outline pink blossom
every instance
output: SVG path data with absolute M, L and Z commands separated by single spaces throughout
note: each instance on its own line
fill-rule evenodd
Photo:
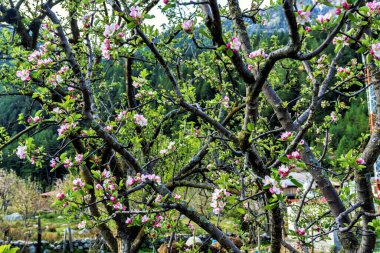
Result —
M 288 138 L 292 136 L 292 132 L 286 131 L 287 132 L 283 132 L 281 135 L 280 139 L 283 141 L 287 140 Z
M 164 149 L 159 151 L 160 155 L 165 155 L 169 152 L 168 151 L 167 149 Z
M 64 193 L 58 193 L 56 196 L 58 200 L 62 201 L 64 199 L 65 195 Z
M 176 142 L 173 141 L 169 142 L 168 147 L 169 150 L 174 150 L 172 151 L 176 150 L 176 149 L 175 145 L 174 147 L 175 143 Z
M 75 162 L 76 160 L 77 164 L 81 164 L 83 160 L 84 157 L 83 154 L 77 154 L 75 157 Z
M 253 70 L 253 66 L 250 64 L 248 64 L 248 70 L 252 71 Z
M 335 122 L 339 119 L 338 118 L 335 112 L 331 112 L 330 116 L 333 122 Z
M 111 172 L 108 170 L 104 169 L 102 173 L 102 177 L 105 178 L 109 178 L 111 176 Z
M 16 74 L 16 76 L 20 78 L 23 81 L 30 81 L 31 77 L 30 79 L 30 71 L 28 70 L 20 70 L 22 71 L 17 71 Z
M 58 157 L 54 158 L 53 157 L 50 161 L 50 166 L 51 168 L 55 168 L 58 164 L 57 162 L 59 161 Z
M 105 29 L 103 33 L 104 36 L 107 37 L 111 36 L 112 34 L 120 28 L 120 25 L 116 23 L 116 24 L 105 25 Z
M 108 187 L 109 190 L 111 191 L 115 190 L 116 187 L 115 184 L 110 184 Z
M 109 39 L 105 39 L 102 44 L 101 47 L 102 55 L 105 59 L 110 60 L 111 54 L 110 56 L 110 52 L 111 46 L 110 41 Z
M 380 42 L 372 45 L 371 44 L 370 54 L 371 54 L 378 60 L 380 60 Z
M 364 165 L 366 164 L 365 160 L 361 157 L 357 159 L 356 162 L 357 164 Z
M 306 32 L 310 33 L 311 32 L 311 28 L 308 26 L 306 26 L 305 29 Z
M 135 123 L 138 125 L 142 127 L 146 126 L 147 124 L 147 120 L 144 116 L 139 114 L 136 114 L 134 115 Z
M 212 195 L 212 201 L 210 205 L 213 209 L 213 213 L 216 214 L 220 214 L 223 209 L 224 209 L 226 205 L 225 201 L 225 197 L 231 196 L 229 195 L 231 194 L 224 189 L 215 189 Z
M 147 223 L 149 221 L 149 217 L 145 215 L 144 215 L 141 220 L 142 223 Z
M 327 201 L 326 197 L 323 196 L 321 199 L 322 204 L 323 203 L 326 203 Z
M 126 184 L 128 187 L 132 186 L 135 182 L 135 181 L 132 177 L 128 177 L 126 183 Z
M 86 184 L 79 178 L 78 178 L 74 180 L 73 181 L 73 185 L 76 186 L 82 187 Z
M 32 117 L 34 118 L 32 119 L 34 123 L 37 123 L 42 122 L 42 118 L 38 116 L 34 116 L 36 117 Z
M 342 2 L 342 6 L 345 10 L 349 10 L 351 6 L 351 5 L 346 2 L 348 1 L 344 1 Z
M 17 149 L 16 154 L 20 159 L 24 159 L 26 158 L 27 146 L 18 146 Z
M 130 14 L 129 14 L 132 18 L 138 20 L 136 19 L 141 19 L 142 17 L 142 15 L 138 7 L 131 7 L 130 10 Z
M 241 45 L 241 43 L 237 37 L 232 37 L 231 42 L 226 44 L 226 47 L 229 48 L 235 52 L 236 52 L 240 49 Z
M 72 161 L 68 158 L 62 163 L 64 163 L 64 167 L 67 169 L 72 167 L 73 165 Z
M 57 107 L 52 110 L 55 114 L 59 114 L 63 113 L 63 110 Z
M 267 174 L 263 180 L 264 186 L 268 185 L 272 185 L 276 183 L 275 179 L 274 179 L 269 176 Z
M 255 51 L 254 51 L 249 54 L 249 58 L 251 59 L 260 57 L 265 59 L 267 56 L 267 55 L 263 49 L 259 49 Z
M 372 1 L 374 2 L 370 2 L 366 3 L 366 5 L 370 10 L 370 14 L 374 14 L 375 15 L 380 13 L 380 2 L 376 1 Z
M 310 11 L 298 10 L 297 22 L 302 25 L 305 25 L 305 23 L 310 23 L 311 19 L 310 18 L 311 14 Z
M 118 202 L 114 204 L 113 207 L 115 210 L 122 210 L 123 209 L 123 205 L 119 202 Z
M 297 228 L 295 232 L 297 234 L 301 236 L 304 236 L 306 233 L 305 229 L 301 228 Z
M 163 196 L 160 194 L 159 193 L 155 199 L 155 203 L 160 203 L 162 200 Z
M 229 102 L 230 100 L 228 96 L 224 96 L 222 99 L 221 104 L 222 102 L 222 104 L 225 108 L 229 108 Z
M 77 225 L 78 229 L 84 229 L 86 226 L 86 221 L 83 221 L 81 222 Z
M 35 50 L 28 56 L 28 60 L 31 62 L 38 59 L 40 56 L 41 58 L 42 53 L 39 51 Z
M 297 159 L 301 159 L 301 153 L 300 155 L 299 151 L 293 151 L 295 152 L 291 152 L 293 153 L 291 154 L 293 158 Z
M 103 188 L 102 187 L 100 184 L 96 184 L 95 188 L 99 190 Z
M 106 126 L 104 129 L 106 132 L 111 132 L 113 128 L 113 126 L 111 125 Z
M 120 121 L 124 118 L 127 119 L 126 114 L 128 112 L 125 111 L 123 111 L 119 113 L 117 117 L 117 120 Z
M 316 19 L 316 21 L 322 24 L 327 23 L 329 23 L 332 18 L 332 14 L 329 12 L 324 15 L 318 15 Z
M 281 165 L 278 170 L 279 173 L 281 177 L 282 178 L 286 177 L 289 173 L 290 170 L 289 167 L 285 166 L 286 165 Z
M 174 194 L 174 200 L 177 201 L 181 199 L 181 196 L 177 194 Z
M 126 224 L 129 225 L 133 222 L 132 218 L 127 218 L 126 220 Z
M 192 20 L 187 20 L 183 22 L 182 27 L 183 30 L 188 33 L 191 33 L 194 25 L 194 21 Z
M 269 188 L 269 192 L 272 194 L 277 194 L 278 195 L 282 193 L 282 189 L 275 186 L 271 186 L 273 187 Z

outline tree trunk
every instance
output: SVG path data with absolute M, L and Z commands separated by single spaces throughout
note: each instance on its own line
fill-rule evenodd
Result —
M 282 231 L 283 219 L 282 212 L 279 206 L 278 205 L 270 211 L 271 233 L 271 253 L 279 253 L 281 249 L 282 235 Z
M 119 233 L 118 238 L 117 236 L 118 246 L 118 253 L 129 253 L 131 252 L 131 248 L 132 244 L 131 237 L 129 234 L 125 233 Z

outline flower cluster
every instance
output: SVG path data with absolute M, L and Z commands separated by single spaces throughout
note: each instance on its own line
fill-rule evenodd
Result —
M 295 150 L 297 151 L 294 151 L 290 154 L 287 155 L 287 158 L 290 159 L 297 159 L 297 160 L 301 159 L 301 155 L 299 151 L 300 150 Z
M 156 183 L 161 184 L 161 180 L 160 176 L 153 174 L 144 174 L 142 175 L 138 174 L 134 177 L 130 177 L 129 175 L 126 181 L 126 185 L 129 187 L 139 183 L 145 182 L 149 180 Z
M 348 76 L 348 74 L 349 76 L 351 72 L 349 67 L 344 67 L 346 68 L 340 67 L 338 67 L 337 72 L 337 76 L 343 78 Z
M 310 20 L 311 15 L 310 11 L 298 10 L 297 22 L 302 25 L 305 25 L 306 23 L 310 23 L 311 19 Z
M 18 71 L 16 72 L 16 76 L 20 78 L 21 80 L 25 82 L 30 81 L 31 77 L 30 76 L 30 71 L 28 70 L 20 70 L 22 71 Z
M 103 34 L 105 38 L 101 46 L 102 56 L 108 60 L 111 58 L 110 52 L 111 48 L 111 42 L 109 38 L 120 28 L 120 25 L 116 24 L 111 24 L 109 25 L 105 25 L 105 29 L 103 33 Z M 123 33 L 122 36 L 124 35 Z
M 49 166 L 54 169 L 55 168 L 58 166 L 59 162 L 59 158 L 57 157 L 53 158 L 50 160 L 50 165 Z
M 194 25 L 194 21 L 192 20 L 187 20 L 183 22 L 182 25 L 182 29 L 187 33 L 192 33 L 192 32 Z
M 79 186 L 79 188 L 81 188 L 85 186 L 85 183 L 79 178 L 75 179 L 73 181 L 74 188 L 73 186 L 73 191 L 77 191 Z
M 143 115 L 139 114 L 135 114 L 134 116 L 134 120 L 135 124 L 136 124 L 142 127 L 147 126 L 148 121 L 147 120 Z
M 341 43 L 345 46 L 348 46 L 349 44 L 350 39 L 349 37 L 345 35 L 340 35 L 342 36 L 337 36 L 333 39 L 333 43 L 334 45 L 338 44 L 342 44 Z
M 230 193 L 224 189 L 215 189 L 212 195 L 212 201 L 210 205 L 213 209 L 213 213 L 216 214 L 220 214 L 223 209 L 225 208 L 226 204 L 226 197 L 230 196 Z
M 75 123 L 70 123 L 72 124 L 65 123 L 59 126 L 61 127 L 57 130 L 59 136 L 65 135 L 64 134 L 68 131 L 73 129 L 78 125 Z
M 131 7 L 130 10 L 130 14 L 129 14 L 131 18 L 135 19 L 139 24 L 140 22 L 140 21 L 142 18 L 142 14 L 138 7 Z
M 127 111 L 121 111 L 118 115 L 116 119 L 118 120 L 116 121 L 122 121 L 124 119 L 128 120 Z
M 370 53 L 371 54 L 376 58 L 374 59 L 380 60 L 380 42 L 372 45 L 371 44 Z
M 265 59 L 268 56 L 263 49 L 259 49 L 255 51 L 254 51 L 249 54 L 249 58 L 252 59 L 257 58 L 261 58 Z
M 357 159 L 356 162 L 357 164 L 364 165 L 366 164 L 365 160 L 361 157 Z
M 292 135 L 292 132 L 286 131 L 287 132 L 283 132 L 280 137 L 281 140 L 284 141 L 288 140 Z
M 236 53 L 240 49 L 241 45 L 241 43 L 237 37 L 232 37 L 231 42 L 226 44 L 226 47 L 232 50 Z
M 283 188 L 286 188 L 287 186 L 285 184 L 279 185 L 279 182 L 278 182 L 273 178 L 267 175 L 266 175 L 264 179 L 263 178 L 264 187 L 269 187 L 269 189 L 270 193 L 279 195 L 283 192 Z M 279 170 L 279 174 L 280 173 L 280 169 L 284 171 L 281 173 L 286 173 L 286 176 L 289 172 L 289 168 L 285 166 L 281 166 Z
M 332 18 L 332 14 L 329 12 L 324 15 L 318 15 L 316 19 L 317 22 L 323 24 L 329 23 L 330 22 Z
M 380 14 L 380 2 L 376 1 L 372 1 L 374 2 L 368 2 L 366 3 L 366 7 L 370 8 L 369 9 L 369 14 L 374 15 Z
M 175 144 L 175 142 L 171 141 L 173 142 L 169 142 L 169 144 L 167 148 L 168 149 L 163 149 L 158 152 L 162 155 L 166 155 L 166 154 L 170 152 L 168 151 L 175 151 L 176 147 L 174 146 Z
M 300 236 L 304 236 L 306 233 L 305 229 L 301 228 L 297 228 L 295 231 L 296 234 Z
M 27 146 L 18 146 L 17 148 L 16 155 L 21 159 L 25 159 L 26 157 L 27 150 Z
M 289 167 L 284 165 L 281 165 L 278 170 L 278 172 L 281 178 L 283 178 L 287 177 L 290 171 Z
M 221 103 L 225 108 L 229 108 L 229 102 L 230 100 L 228 96 L 224 96 L 221 101 Z

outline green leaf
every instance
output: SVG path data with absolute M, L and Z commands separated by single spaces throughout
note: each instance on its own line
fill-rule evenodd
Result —
M 303 187 L 303 183 L 302 185 L 300 182 L 293 178 L 290 178 L 290 181 L 295 185 L 300 188 Z
M 359 54 L 366 52 L 364 51 L 367 51 L 367 48 L 363 47 L 360 48 L 355 52 Z
M 254 124 L 252 123 L 248 123 L 247 126 L 247 130 L 250 132 L 252 132 L 254 128 Z
M 234 53 L 233 52 L 231 49 L 228 49 L 227 52 L 226 52 L 229 57 L 232 57 Z
M 277 201 L 276 203 L 269 204 L 265 206 L 265 210 L 270 210 L 274 209 L 277 205 Z

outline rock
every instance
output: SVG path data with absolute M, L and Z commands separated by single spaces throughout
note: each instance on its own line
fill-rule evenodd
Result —
M 21 214 L 17 213 L 13 213 L 9 215 L 5 215 L 4 218 L 5 221 L 13 221 L 22 220 L 23 218 Z
M 29 253 L 36 253 L 36 247 L 34 245 L 30 245 L 32 246 L 29 246 Z
M 229 252 L 220 246 L 219 242 L 214 242 L 210 247 L 211 252 L 216 253 L 216 252 L 220 253 L 224 253 Z M 243 242 L 242 241 L 239 237 L 229 237 L 229 238 L 239 249 L 243 246 Z
M 83 250 L 83 247 L 81 246 L 78 247 L 79 250 Z
M 88 234 L 90 231 L 88 229 L 84 229 L 78 232 L 80 234 Z
M 202 240 L 198 237 L 197 237 L 191 236 L 193 237 L 189 237 L 185 244 L 188 247 L 190 247 L 194 245 L 198 245 L 198 246 L 202 245 Z
M 51 252 L 47 249 L 44 249 L 43 253 L 49 253 Z
M 161 244 L 161 245 L 158 249 L 158 253 L 168 253 L 169 251 L 169 244 L 167 243 L 163 243 L 165 244 Z M 171 252 L 174 253 L 178 253 L 182 251 L 179 245 L 175 242 L 174 242 L 172 246 L 172 248 Z

